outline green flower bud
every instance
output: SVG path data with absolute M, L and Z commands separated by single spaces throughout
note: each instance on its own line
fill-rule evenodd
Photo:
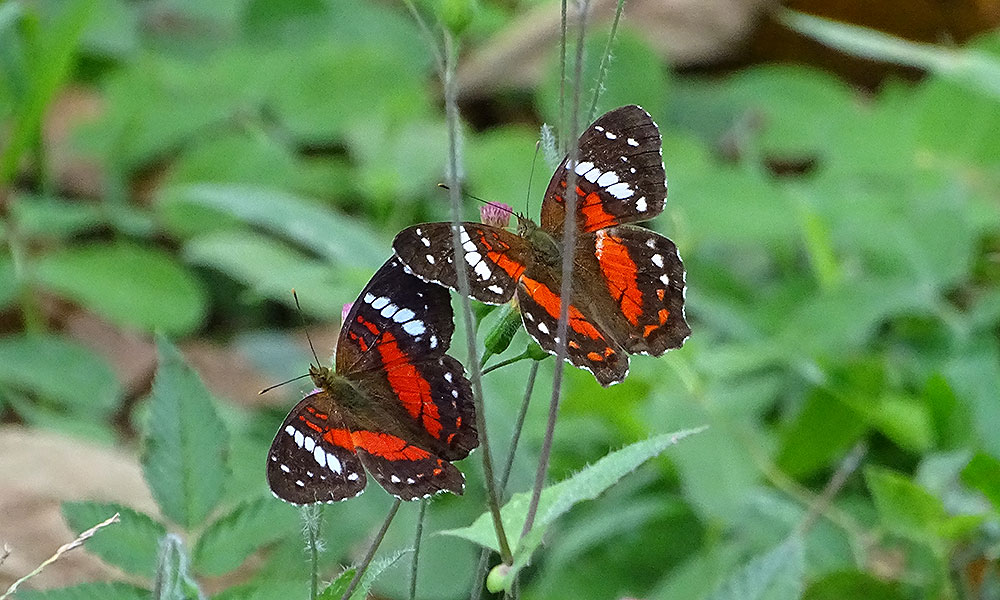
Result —
M 439 18 L 442 24 L 450 30 L 453 35 L 458 36 L 465 30 L 471 21 L 476 10 L 476 5 L 475 0 L 441 0 L 439 7 Z
M 492 569 L 488 575 L 486 581 L 486 588 L 491 593 L 498 593 L 509 589 L 511 582 L 509 578 L 510 565 L 502 563 Z
M 499 320 L 493 328 L 485 338 L 485 348 L 492 354 L 499 354 L 507 350 L 514 336 L 520 328 L 522 323 L 520 313 L 510 303 L 503 306 L 501 315 Z

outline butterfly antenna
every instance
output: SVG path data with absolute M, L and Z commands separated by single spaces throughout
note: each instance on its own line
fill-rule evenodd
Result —
M 308 342 L 318 368 L 320 365 L 320 361 L 317 354 L 308 332 L 301 307 L 295 290 L 293 287 L 292 292 L 300 319 L 302 325 Z
M 541 140 L 537 140 L 535 151 L 531 165 L 527 189 L 525 207 L 525 214 L 528 215 L 531 193 L 531 185 L 533 180 L 533 176 L 538 155 L 541 145 Z
M 271 390 L 276 388 L 309 376 L 307 372 L 306 374 L 301 375 L 283 382 L 269 386 L 259 391 L 259 395 L 262 395 Z
M 478 197 L 468 193 L 463 190 L 462 195 L 468 198 L 479 202 L 485 204 L 491 204 L 490 202 Z M 512 210 L 501 205 L 497 203 L 493 203 L 493 207 L 494 206 L 511 214 L 515 214 Z M 443 183 L 438 183 L 437 186 L 442 189 L 449 190 L 449 186 Z

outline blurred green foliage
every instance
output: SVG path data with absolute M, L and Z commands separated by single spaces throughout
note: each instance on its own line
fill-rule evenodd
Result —
M 1000 96 L 1000 36 L 991 33 L 963 48 L 914 47 L 873 33 L 785 15 L 786 22 L 847 50 L 929 69 L 919 82 L 889 80 L 874 94 L 860 91 L 822 71 L 791 65 L 757 66 L 722 77 L 677 76 L 628 27 L 627 12 L 598 112 L 629 102 L 644 104 L 661 126 L 670 192 L 666 210 L 649 225 L 676 240 L 688 270 L 687 314 L 694 332 L 685 347 L 659 359 L 635 357 L 628 381 L 604 391 L 585 373 L 569 369 L 549 479 L 561 482 L 617 449 L 672 430 L 710 426 L 557 520 L 521 578 L 522 598 L 975 598 L 997 597 L 1000 493 Z M 113 414 L 129 405 L 109 363 L 45 319 L 52 298 L 73 304 L 124 330 L 159 338 L 160 368 L 151 394 L 132 416 L 145 434 L 144 472 L 168 524 L 126 508 L 68 501 L 63 514 L 76 532 L 119 510 L 123 520 L 87 544 L 103 560 L 149 582 L 159 539 L 168 527 L 183 529 L 194 575 L 228 574 L 259 552 L 240 585 L 220 592 L 219 598 L 281 598 L 305 593 L 309 574 L 295 511 L 270 497 L 263 478 L 265 453 L 281 414 L 216 403 L 168 339 L 207 337 L 231 343 L 275 379 L 299 372 L 309 359 L 271 319 L 292 309 L 289 287 L 298 288 L 307 316 L 332 322 L 387 255 L 394 232 L 417 221 L 447 219 L 447 199 L 433 186 L 443 177 L 447 138 L 432 52 L 404 6 L 390 3 L 256 0 L 127 2 L 123 0 L 0 2 L 0 183 L 5 195 L 0 221 L 0 308 L 21 324 L 0 336 L 0 412 L 4 419 L 110 443 L 123 442 Z M 463 153 L 469 192 L 521 208 L 529 183 L 536 129 L 503 122 L 484 131 L 466 130 Z M 101 194 L 83 198 L 64 193 L 40 127 L 60 92 L 76 85 L 100 97 L 101 117 L 72 131 L 72 149 L 99 167 Z M 332 578 L 380 522 L 391 500 L 375 488 L 360 499 L 326 508 L 322 573 Z M 453 536 L 429 536 L 421 549 L 419 598 L 466 598 L 479 547 Z M 424 0 L 416 5 L 434 27 L 440 14 L 471 48 L 510 24 L 509 3 Z M 528 366 L 519 362 L 484 379 L 489 429 L 498 457 L 506 453 Z M 406 597 L 409 559 L 395 553 L 411 546 L 416 508 L 404 506 L 383 545 L 382 561 L 365 583 L 385 597 Z M 470 480 L 465 497 L 438 497 L 428 510 L 427 532 L 470 527 L 484 510 L 480 465 L 475 459 L 460 464 Z M 544 423 L 553 365 L 543 362 L 509 489 L 530 490 Z M 558 63 L 555 53 L 539 89 L 517 99 L 549 123 L 558 123 Z M 24 598 L 143 598 L 132 585 L 92 583 Z M 822 492 L 850 452 L 860 452 L 862 465 L 831 499 Z M 608 34 L 596 30 L 587 43 L 587 73 L 595 73 Z M 537 168 L 528 214 L 534 216 L 549 173 Z M 502 359 L 522 352 L 528 340 L 522 331 Z

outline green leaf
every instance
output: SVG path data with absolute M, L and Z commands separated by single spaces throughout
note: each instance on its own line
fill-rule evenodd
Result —
M 27 94 L 16 108 L 12 127 L 5 134 L 5 144 L 0 153 L 0 187 L 10 182 L 21 163 L 21 159 L 38 135 L 42 118 L 55 94 L 71 73 L 72 60 L 77 50 L 77 46 L 94 4 L 93 0 L 76 0 L 71 2 L 60 3 L 56 16 L 37 30 L 39 34 L 30 52 L 29 72 L 31 77 Z
M 127 243 L 98 243 L 74 247 L 42 257 L 35 266 L 35 274 L 40 284 L 81 304 L 117 324 L 149 331 L 159 330 L 171 334 L 186 334 L 199 326 L 206 312 L 206 299 L 199 282 L 167 253 Z
M 339 319 L 343 305 L 355 298 L 371 274 L 371 270 L 358 270 L 347 267 L 334 268 L 276 240 L 249 231 L 222 231 L 194 238 L 185 246 L 184 257 L 191 262 L 214 268 L 245 284 L 262 297 L 284 303 L 291 308 L 295 306 L 290 290 L 296 288 L 304 311 L 319 317 L 329 319 Z
M 877 428 L 889 438 L 903 449 L 916 453 L 922 453 L 931 449 L 933 445 L 935 436 L 932 421 L 927 408 L 914 399 L 900 395 L 891 395 L 880 399 L 873 407 L 870 418 L 873 426 Z
M 227 476 L 226 455 L 228 449 L 227 432 L 215 408 L 213 399 L 196 373 L 185 363 L 178 350 L 165 338 L 157 336 L 159 364 L 149 401 L 150 405 L 142 463 L 145 478 L 164 515 L 187 529 L 198 526 L 210 513 L 222 495 Z
M 69 587 L 41 591 L 37 590 L 19 590 L 16 595 L 17 600 L 149 600 L 151 591 L 121 582 L 94 582 L 80 584 Z
M 933 45 L 912 42 L 877 31 L 783 9 L 779 13 L 779 18 L 789 27 L 824 44 L 865 59 L 872 59 L 929 70 L 976 90 L 1000 98 L 1000 61 L 987 54 L 970 50 L 958 51 Z
M 904 600 L 905 596 L 899 590 L 899 585 L 894 582 L 881 580 L 868 573 L 857 571 L 837 571 L 825 574 L 817 580 L 811 583 L 802 596 L 802 600 L 842 600 L 850 598 L 862 598 L 866 600 Z
M 281 538 L 293 529 L 298 520 L 297 511 L 291 506 L 268 497 L 246 501 L 208 526 L 199 538 L 193 554 L 194 566 L 199 573 L 207 575 L 220 575 L 231 571 L 241 565 L 245 559 L 264 545 Z
M 386 244 L 380 243 L 380 236 L 359 221 L 281 191 L 255 187 L 211 185 L 199 185 L 172 188 L 163 193 L 164 202 L 189 202 L 223 211 L 233 215 L 247 223 L 286 237 L 333 261 L 374 270 L 387 258 Z
M 105 414 L 115 407 L 122 391 L 116 376 L 107 363 L 88 349 L 69 339 L 53 335 L 22 335 L 0 338 L 0 384 L 8 385 L 77 413 L 87 412 Z
M 84 502 L 63 502 L 62 512 L 71 530 L 78 534 L 118 512 L 121 518 L 120 522 L 103 530 L 85 543 L 86 548 L 110 564 L 119 567 L 128 573 L 151 577 L 155 574 L 159 541 L 166 533 L 165 527 L 148 516 L 119 504 L 82 501 Z
M 993 505 L 996 510 L 1000 510 L 1000 460 L 986 453 L 978 452 L 969 462 L 961 472 L 961 479 L 964 484 L 982 493 Z
M 11 205 L 11 214 L 17 226 L 19 235 L 29 238 L 65 238 L 88 230 L 105 223 L 101 208 L 98 205 L 79 201 L 69 201 L 59 198 L 17 195 Z
M 817 389 L 807 397 L 805 404 L 792 424 L 783 433 L 776 463 L 790 475 L 797 477 L 808 476 L 832 464 L 850 448 L 868 428 L 864 418 L 856 410 L 825 390 Z
M 710 600 L 760 600 L 766 598 L 770 600 L 799 600 L 802 590 L 805 570 L 804 543 L 800 537 L 792 536 L 766 553 L 756 557 L 735 573 L 715 592 L 710 596 Z
M 200 589 L 198 582 L 194 579 L 190 570 L 190 563 L 182 540 L 177 534 L 169 533 L 161 541 L 155 580 L 153 597 L 157 599 L 182 600 L 203 600 L 205 596 Z
M 382 573 L 396 562 L 405 554 L 409 553 L 410 549 L 396 553 L 388 557 L 373 561 L 362 576 L 356 588 L 351 594 L 350 599 L 364 600 L 374 583 Z M 328 586 L 317 596 L 318 600 L 338 600 L 343 596 L 356 573 L 356 567 L 350 567 L 344 571 Z
M 941 501 L 919 486 L 900 474 L 881 467 L 868 466 L 864 473 L 866 481 L 883 524 L 889 531 L 913 541 L 922 542 L 931 541 L 933 532 L 947 517 Z
M 539 502 L 534 525 L 530 532 L 520 539 L 514 551 L 514 563 L 510 572 L 511 579 L 527 564 L 548 528 L 555 520 L 581 501 L 595 498 L 626 475 L 651 458 L 658 455 L 684 438 L 703 431 L 703 427 L 658 436 L 632 444 L 609 454 L 567 479 L 544 489 Z M 490 513 L 483 513 L 471 526 L 440 532 L 444 534 L 462 538 L 497 551 L 497 543 Z M 523 528 L 531 496 L 530 491 L 514 495 L 500 511 L 507 535 L 515 535 Z

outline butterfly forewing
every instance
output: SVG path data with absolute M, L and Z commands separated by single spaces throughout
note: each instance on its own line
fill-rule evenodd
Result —
M 321 502 L 332 502 L 354 497 L 362 492 L 367 482 L 362 464 L 356 453 L 348 430 L 336 410 L 336 402 L 326 390 L 315 390 L 296 405 L 285 419 L 275 436 L 269 451 L 266 471 L 269 487 L 276 496 L 284 501 L 299 505 Z
M 589 232 L 623 223 L 647 220 L 662 212 L 667 191 L 665 174 L 662 159 L 662 141 L 658 128 L 646 111 L 636 105 L 629 105 L 606 113 L 591 125 L 579 138 L 579 158 L 575 164 L 577 196 L 576 212 L 580 231 Z M 552 233 L 561 233 L 565 216 L 565 194 L 567 183 L 569 160 L 568 156 L 557 169 L 550 182 L 543 200 L 541 214 L 541 227 Z
M 510 300 L 515 291 L 517 282 L 526 265 L 532 260 L 530 247 L 525 240 L 514 234 L 498 228 L 475 223 L 466 222 L 459 225 L 459 233 L 470 286 L 470 294 L 476 300 L 491 304 L 503 304 Z M 398 234 L 393 243 L 394 250 L 412 272 L 422 278 L 457 290 L 457 273 L 454 261 L 454 248 L 450 223 L 429 223 L 409 227 Z

